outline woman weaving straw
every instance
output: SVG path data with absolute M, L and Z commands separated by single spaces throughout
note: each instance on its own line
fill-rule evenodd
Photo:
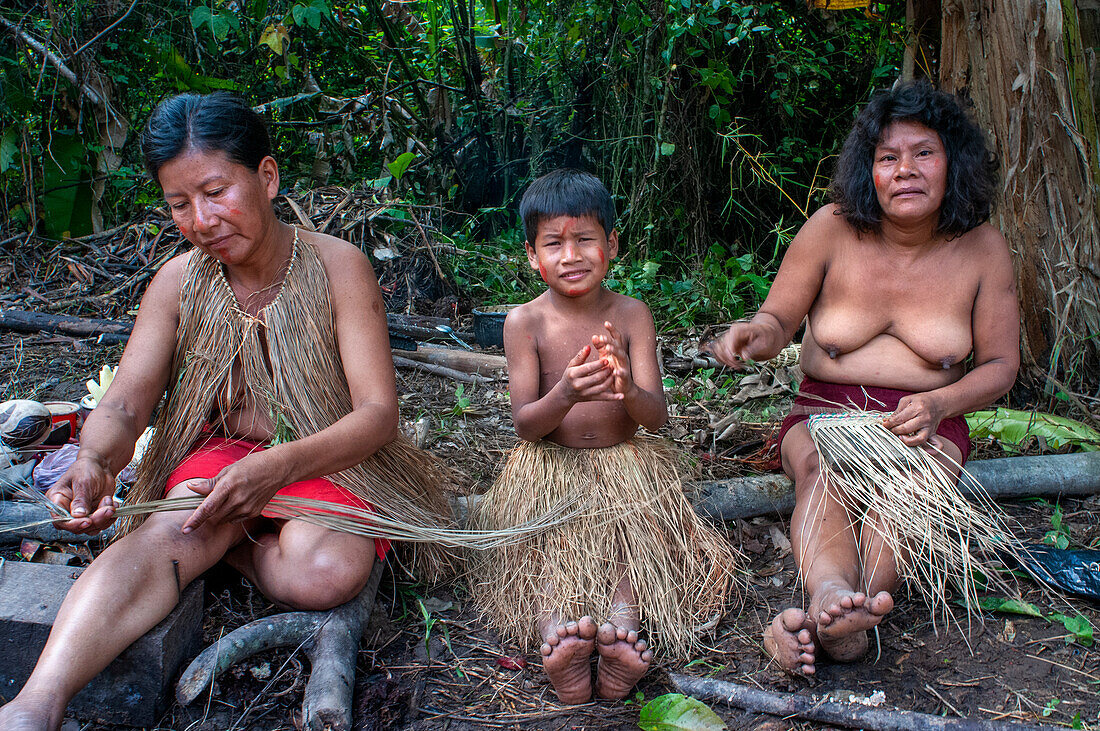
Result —
M 923 447 L 956 478 L 969 451 L 968 431 L 962 414 L 987 405 L 1010 390 L 1018 368 L 1018 314 L 1011 257 L 1004 239 L 988 222 L 995 182 L 995 164 L 979 128 L 968 118 L 955 98 L 922 82 L 904 84 L 875 96 L 857 119 L 843 147 L 831 193 L 833 203 L 814 213 L 791 243 L 765 303 L 750 322 L 736 324 L 713 345 L 714 355 L 731 366 L 773 358 L 790 340 L 805 317 L 801 362 L 805 380 L 778 437 L 783 469 L 795 482 L 796 506 L 791 523 L 792 543 L 809 601 L 808 609 L 793 607 L 781 612 L 765 631 L 765 647 L 785 670 L 812 674 L 823 655 L 842 662 L 858 659 L 868 647 L 868 632 L 893 608 L 899 559 L 884 541 L 881 517 L 872 510 L 861 519 L 831 492 L 806 420 L 812 413 L 852 409 L 893 412 L 881 423 L 909 447 Z
M 168 261 L 149 285 L 114 382 L 85 425 L 77 460 L 47 496 L 73 517 L 58 526 L 80 534 L 104 530 L 115 518 L 115 477 L 131 458 L 136 440 L 163 396 L 151 445 L 143 459 L 131 500 L 205 495 L 197 510 L 153 513 L 95 559 L 65 599 L 36 668 L 17 697 L 0 711 L 0 729 L 58 729 L 68 701 L 117 655 L 171 612 L 183 587 L 224 557 L 276 603 L 301 610 L 325 610 L 356 597 L 388 547 L 386 541 L 335 531 L 298 519 L 278 521 L 263 517 L 266 503 L 277 493 L 376 511 L 382 517 L 430 528 L 447 523 L 436 464 L 399 438 L 397 398 L 382 297 L 368 258 L 350 243 L 280 223 L 271 208 L 281 180 L 262 119 L 234 95 L 182 95 L 164 101 L 153 113 L 141 139 L 148 172 L 161 187 L 174 221 L 195 249 Z

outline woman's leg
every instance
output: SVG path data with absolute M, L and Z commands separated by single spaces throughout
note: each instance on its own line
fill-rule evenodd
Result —
M 223 556 L 245 534 L 242 524 L 212 525 L 208 523 L 186 536 L 179 531 L 190 512 L 184 511 L 153 513 L 138 529 L 107 548 L 81 575 L 63 602 L 41 656 L 26 684 L 12 702 L 0 709 L 0 729 L 56 729 L 61 723 L 66 705 L 76 693 L 132 643 L 167 616 L 179 600 L 180 591 Z M 181 485 L 171 491 L 170 496 L 194 495 L 186 486 Z
M 853 528 L 850 512 L 829 491 L 820 474 L 818 453 L 805 423 L 794 425 L 786 434 L 782 446 L 783 468 L 795 482 L 796 506 L 791 522 L 792 545 L 806 592 L 810 595 L 809 613 L 795 608 L 787 609 L 775 618 L 765 633 L 765 646 L 782 667 L 809 674 L 814 672 L 818 651 L 822 650 L 838 660 L 852 660 L 864 653 L 867 643 L 866 630 L 878 624 L 888 609 L 883 609 L 885 596 L 869 606 L 863 588 L 858 528 Z
M 282 524 L 277 533 L 266 533 L 254 539 L 248 538 L 227 556 L 226 560 L 248 578 L 269 598 L 281 605 L 298 610 L 327 610 L 351 600 L 363 589 L 372 571 L 375 555 L 374 539 L 338 532 L 299 520 L 290 520 Z

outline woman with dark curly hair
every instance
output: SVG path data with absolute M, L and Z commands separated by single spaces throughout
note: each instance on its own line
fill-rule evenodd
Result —
M 775 357 L 806 318 L 800 363 L 806 379 L 778 437 L 782 466 L 795 483 L 796 507 L 791 521 L 792 543 L 809 600 L 808 609 L 790 607 L 779 614 L 765 632 L 765 647 L 786 670 L 811 674 L 821 656 L 852 662 L 868 648 L 868 633 L 893 607 L 898 574 L 894 554 L 884 546 L 873 525 L 859 522 L 829 491 L 819 472 L 819 457 L 805 422 L 810 414 L 850 407 L 892 412 L 883 424 L 909 446 L 925 446 L 956 475 L 969 453 L 968 429 L 962 416 L 1003 396 L 1013 384 L 1019 364 L 1019 320 L 1012 260 L 1004 237 L 988 223 L 996 178 L 995 162 L 982 133 L 953 96 L 916 81 L 877 94 L 859 116 L 842 149 L 831 194 L 834 202 L 816 212 L 793 239 L 765 303 L 750 322 L 736 324 L 712 346 L 717 358 L 733 366 Z

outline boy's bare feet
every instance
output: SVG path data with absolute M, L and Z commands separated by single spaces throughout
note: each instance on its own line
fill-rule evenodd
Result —
M 544 642 L 540 650 L 543 660 L 543 667 L 561 702 L 565 704 L 577 704 L 589 701 L 592 695 L 592 683 L 590 661 L 597 630 L 594 620 L 587 615 L 576 621 L 571 621 L 563 624 L 551 622 L 542 627 Z
M 57 731 L 63 719 L 64 706 L 57 710 L 56 699 L 51 695 L 22 692 L 10 702 L 0 708 L 0 729 L 7 731 Z
M 895 604 L 889 593 L 882 591 L 870 599 L 863 593 L 849 590 L 842 584 L 822 584 L 811 602 L 811 616 L 817 606 L 816 634 L 822 650 L 838 661 L 847 662 L 855 660 L 864 654 L 868 645 L 867 630 L 877 626 Z
M 639 640 L 637 630 L 617 626 L 607 621 L 598 628 L 596 647 L 600 657 L 597 668 L 596 693 L 600 698 L 616 700 L 624 698 L 649 668 L 653 655 L 644 640 Z
M 792 673 L 801 673 L 805 675 L 813 675 L 815 671 L 816 648 L 813 635 L 816 625 L 803 610 L 791 607 L 778 614 L 764 632 L 764 647 L 771 657 L 785 670 Z

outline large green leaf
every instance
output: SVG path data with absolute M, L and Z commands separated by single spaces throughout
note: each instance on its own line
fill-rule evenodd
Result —
M 409 166 L 417 156 L 411 152 L 405 152 L 398 156 L 393 162 L 387 163 L 387 167 L 396 180 L 400 180 Z
M 1048 445 L 1055 450 L 1071 444 L 1082 451 L 1100 451 L 1100 432 L 1072 419 L 1049 414 L 998 408 L 992 411 L 977 411 L 965 416 L 972 438 L 994 437 L 1006 445 L 1022 446 L 1028 439 L 1042 437 Z
M 82 141 L 74 131 L 54 130 L 43 140 L 48 153 L 43 156 L 44 187 L 43 202 L 45 229 L 54 238 L 83 236 L 92 233 L 92 191 L 86 163 L 88 154 Z
M 644 731 L 724 731 L 727 727 L 721 718 L 708 706 L 695 698 L 676 693 L 670 693 L 655 698 L 646 704 L 640 712 L 639 727 Z

